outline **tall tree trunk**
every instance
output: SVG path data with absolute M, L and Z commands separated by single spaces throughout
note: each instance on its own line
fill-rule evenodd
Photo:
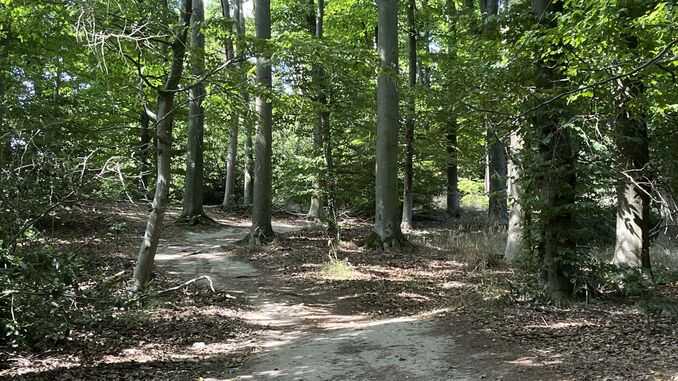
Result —
M 323 170 L 319 169 L 313 174 L 312 183 L 312 187 L 310 204 L 307 216 L 309 218 L 319 220 L 322 216 L 323 202 L 322 193 L 321 176 L 323 176 Z M 313 153 L 314 159 L 321 157 L 323 150 L 323 134 L 320 116 L 318 116 L 315 121 L 313 131 Z M 308 0 L 307 5 L 307 27 L 310 34 L 317 38 L 321 38 L 318 36 L 317 15 L 317 11 L 314 0 Z M 311 88 L 310 95 L 313 100 L 319 101 L 321 89 L 320 88 L 320 68 L 316 63 L 311 66 Z
M 272 199 L 272 107 L 270 99 L 267 95 L 258 94 L 256 98 L 256 108 L 258 116 L 255 144 L 255 159 L 254 182 L 251 235 L 253 243 L 260 243 L 268 241 L 274 234 L 271 223 Z M 256 36 L 258 40 L 269 40 L 271 36 L 271 25 L 270 0 L 256 0 L 255 12 Z M 256 79 L 259 86 L 269 92 L 272 90 L 272 78 L 270 58 L 270 53 L 261 51 L 257 54 L 256 73 Z
M 329 100 L 328 95 L 330 92 L 326 74 L 323 66 L 318 65 L 317 69 L 318 77 L 318 102 L 321 108 L 318 114 L 318 123 L 322 146 L 325 169 L 325 173 L 323 174 L 325 190 L 325 197 L 327 209 L 327 226 L 328 232 L 333 233 L 337 232 L 336 209 L 336 183 L 332 151 L 331 126 L 330 121 Z M 317 4 L 315 28 L 315 37 L 319 39 L 323 39 L 324 27 L 325 0 L 318 0 Z
M 628 78 L 617 81 L 618 87 L 616 126 L 616 136 L 619 159 L 619 169 L 621 173 L 617 189 L 616 242 L 613 263 L 624 266 L 639 267 L 648 274 L 652 276 L 649 248 L 650 244 L 649 237 L 650 197 L 651 185 L 648 176 L 649 154 L 649 142 L 645 111 L 641 98 L 645 87 L 639 78 Z M 630 23 L 637 17 L 645 13 L 643 2 L 636 0 L 619 0 L 620 13 L 625 20 Z M 632 52 L 638 49 L 638 39 L 632 35 L 624 35 L 624 41 L 627 49 Z
M 203 151 L 204 129 L 204 112 L 202 104 L 206 94 L 204 85 L 201 80 L 190 88 L 189 97 L 187 161 L 182 217 L 190 223 L 197 223 L 204 214 L 203 207 Z M 190 61 L 193 78 L 198 81 L 205 75 L 205 60 L 204 56 L 205 48 L 205 40 L 201 29 L 204 23 L 204 11 L 203 0 L 192 0 L 191 33 L 191 40 L 190 44 L 191 50 Z
M 192 0 L 184 0 L 182 12 L 182 23 L 181 28 L 171 46 L 172 50 L 172 61 L 169 73 L 162 89 L 158 89 L 158 121 L 156 125 L 157 131 L 157 173 L 155 193 L 150 214 L 147 221 L 145 232 L 139 251 L 137 263 L 134 272 L 135 290 L 143 290 L 150 279 L 155 255 L 162 228 L 163 219 L 167 207 L 169 189 L 171 182 L 171 174 L 170 170 L 172 137 L 171 128 L 174 117 L 173 105 L 175 92 L 182 76 L 188 29 L 189 29 L 192 10 Z
M 521 196 L 520 177 L 521 173 L 520 164 L 518 160 L 518 155 L 523 146 L 522 139 L 517 132 L 513 132 L 510 137 L 508 168 L 508 177 L 511 207 L 509 213 L 507 239 L 504 256 L 507 260 L 511 261 L 515 259 L 522 249 L 522 240 L 523 212 L 521 204 Z
M 229 129 L 229 137 L 226 164 L 226 174 L 224 196 L 222 207 L 227 209 L 235 205 L 235 196 L 234 187 L 236 174 L 237 160 L 238 133 L 240 121 L 240 116 L 237 111 L 232 114 Z M 233 21 L 233 27 L 235 32 L 238 37 L 238 43 L 236 44 L 238 52 L 234 52 L 233 44 L 231 38 L 228 36 L 224 42 L 225 58 L 227 62 L 233 59 L 236 54 L 241 55 L 241 43 L 242 38 L 241 31 L 241 21 L 239 13 L 241 7 L 240 0 L 234 0 L 234 7 L 233 18 L 230 14 L 229 0 L 222 0 L 222 14 L 225 19 L 229 19 Z
M 569 131 L 562 121 L 567 105 L 561 101 L 551 103 L 537 112 L 534 118 L 538 133 L 539 149 L 541 157 L 541 187 L 540 192 L 543 198 L 543 203 L 540 213 L 540 219 L 542 236 L 541 249 L 541 260 L 542 274 L 546 290 L 554 301 L 559 302 L 570 295 L 573 288 L 569 277 L 571 273 L 571 263 L 576 253 L 576 229 L 574 218 L 576 175 L 576 157 Z M 556 94 L 561 92 L 562 75 L 557 58 L 552 58 L 547 61 L 538 62 L 536 86 L 538 91 L 548 94 Z M 543 0 L 533 0 L 533 11 L 539 23 L 554 26 L 557 22 L 557 14 L 563 11 L 563 1 Z
M 507 163 L 505 152 L 505 146 L 498 136 L 497 128 L 491 118 L 486 119 L 487 127 L 486 135 L 487 151 L 487 158 L 486 181 L 489 198 L 488 218 L 490 226 L 502 226 L 507 224 L 508 220 L 507 200 L 506 191 Z M 481 0 L 483 15 L 483 34 L 485 39 L 492 40 L 496 40 L 498 31 L 496 19 L 498 13 L 498 0 Z
M 414 146 L 414 132 L 416 120 L 416 91 L 417 69 L 417 42 L 416 44 L 417 32 L 415 20 L 416 5 L 415 0 L 408 0 L 407 20 L 408 24 L 408 60 L 409 70 L 408 75 L 409 91 L 407 103 L 407 119 L 405 127 L 405 149 L 402 216 L 401 224 L 404 229 L 412 229 L 413 199 L 413 168 Z
M 253 154 L 254 150 L 253 145 L 253 137 L 254 131 L 252 118 L 247 117 L 245 124 L 245 151 L 244 149 L 245 162 L 243 168 L 243 205 L 247 206 L 251 206 L 253 202 L 254 174 L 254 159 Z M 249 95 L 245 94 L 243 100 L 243 101 L 247 106 L 251 110 L 250 99 Z
M 146 195 L 148 191 L 150 175 L 149 170 L 149 154 L 152 142 L 151 136 L 150 125 L 151 120 L 144 106 L 144 110 L 139 115 L 140 134 L 139 157 L 139 179 L 138 190 L 144 195 Z
M 621 175 L 617 189 L 617 199 L 616 242 L 613 263 L 633 267 L 640 267 L 650 273 L 651 268 L 649 250 L 650 182 L 646 175 L 649 162 L 649 150 L 647 125 L 642 114 L 632 111 L 634 108 L 629 105 L 642 94 L 642 84 L 636 80 L 620 81 L 620 87 L 619 91 L 621 100 L 618 106 L 616 124 L 617 145 L 619 153 L 619 164 Z
M 381 61 L 377 87 L 377 131 L 376 154 L 376 184 L 375 189 L 376 213 L 374 231 L 377 241 L 377 245 L 386 248 L 399 246 L 404 239 L 400 229 L 401 218 L 398 200 L 397 155 L 398 147 L 399 113 L 399 98 L 397 85 L 398 67 L 398 0 L 378 0 L 378 50 Z
M 446 211 L 448 216 L 458 218 L 460 215 L 460 200 L 458 188 L 458 163 L 457 140 L 457 121 L 454 107 L 449 108 L 446 123 L 446 137 L 445 135 L 447 160 L 446 161 L 446 176 L 447 180 L 446 189 Z M 447 48 L 448 60 L 452 63 L 456 58 L 456 37 L 457 29 L 456 19 L 457 15 L 454 0 L 447 0 L 448 34 Z M 453 94 L 454 89 L 448 84 L 448 94 Z

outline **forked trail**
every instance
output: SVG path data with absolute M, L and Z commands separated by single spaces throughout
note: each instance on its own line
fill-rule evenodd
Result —
M 223 370 L 214 380 L 443 380 L 515 379 L 528 380 L 551 379 L 542 368 L 526 366 L 519 353 L 515 353 L 509 348 L 496 346 L 490 338 L 472 332 L 467 324 L 445 318 L 444 310 L 424 314 L 383 319 L 371 319 L 367 315 L 344 310 L 338 311 L 332 298 L 317 296 L 287 285 L 267 272 L 256 268 L 245 259 L 228 252 L 229 245 L 245 236 L 249 230 L 245 225 L 202 232 L 188 232 L 182 237 L 166 240 L 158 252 L 157 263 L 161 270 L 173 273 L 184 279 L 190 279 L 203 275 L 209 275 L 217 289 L 245 297 L 252 308 L 239 316 L 248 323 L 261 329 L 256 341 L 257 351 L 240 368 Z M 302 225 L 275 222 L 274 229 L 278 232 L 288 232 L 301 229 Z

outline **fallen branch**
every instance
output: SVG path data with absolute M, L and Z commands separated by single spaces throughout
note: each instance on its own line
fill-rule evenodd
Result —
M 179 285 L 162 290 L 155 293 L 155 296 L 161 295 L 167 293 L 174 291 L 191 284 L 203 279 L 205 279 L 208 281 L 210 288 L 212 292 L 216 292 L 213 286 L 213 282 L 210 276 L 204 275 L 191 279 Z

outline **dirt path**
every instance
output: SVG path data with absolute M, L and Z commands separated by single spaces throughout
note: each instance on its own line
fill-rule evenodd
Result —
M 312 295 L 303 295 L 228 252 L 227 245 L 247 235 L 247 226 L 231 227 L 203 232 L 186 232 L 183 237 L 174 237 L 162 243 L 156 258 L 158 266 L 185 279 L 210 274 L 216 288 L 246 297 L 254 309 L 243 313 L 242 318 L 249 323 L 262 328 L 257 344 L 260 350 L 238 370 L 224 370 L 223 374 L 211 380 L 442 380 L 518 379 L 525 380 L 552 379 L 537 368 L 520 365 L 519 354 L 492 344 L 492 339 L 471 333 L 462 323 L 442 318 L 444 310 L 423 315 L 379 320 L 369 319 L 366 315 L 343 312 L 339 315 L 330 300 L 319 301 Z M 278 232 L 288 232 L 301 229 L 302 225 L 275 223 L 273 228 Z

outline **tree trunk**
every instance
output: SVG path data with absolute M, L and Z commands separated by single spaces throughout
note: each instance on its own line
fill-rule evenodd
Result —
M 407 119 L 405 129 L 405 153 L 404 168 L 403 201 L 402 217 L 401 224 L 404 229 L 412 229 L 413 193 L 413 168 L 414 146 L 414 132 L 416 120 L 416 93 L 417 67 L 417 42 L 416 44 L 417 31 L 415 21 L 416 4 L 414 0 L 409 0 L 408 4 L 407 19 L 409 32 L 408 47 L 408 57 L 409 71 L 408 75 L 409 87 L 409 91 L 407 103 Z
M 486 185 L 489 197 L 488 218 L 490 226 L 505 226 L 508 222 L 508 216 L 506 190 L 507 164 L 506 159 L 504 143 L 499 139 L 497 129 L 494 125 L 492 119 L 486 119 L 487 127 L 486 135 L 487 153 Z M 498 0 L 481 0 L 481 7 L 483 19 L 483 34 L 486 39 L 494 40 L 498 29 L 496 19 L 498 12 Z
M 618 91 L 616 125 L 616 136 L 619 159 L 619 167 L 621 174 L 617 189 L 616 243 L 613 263 L 621 266 L 638 267 L 651 276 L 651 265 L 649 249 L 649 229 L 651 181 L 648 177 L 649 153 L 649 145 L 648 130 L 642 97 L 644 90 L 644 85 L 639 78 L 627 78 L 618 81 Z M 618 6 L 623 19 L 630 23 L 637 17 L 645 13 L 646 3 L 635 0 L 620 0 Z M 638 38 L 629 34 L 622 37 L 627 49 L 632 52 L 638 49 Z
M 507 239 L 504 256 L 508 261 L 514 260 L 519 254 L 522 249 L 522 238 L 523 212 L 521 204 L 520 169 L 520 165 L 518 161 L 518 155 L 523 146 L 522 139 L 517 132 L 513 132 L 510 137 L 510 154 L 508 162 L 508 177 L 511 207 L 509 213 Z
M 149 170 L 149 153 L 151 148 L 152 138 L 151 140 L 150 121 L 151 121 L 145 109 L 139 114 L 140 135 L 139 156 L 139 179 L 138 190 L 145 196 L 148 191 L 150 175 Z
M 253 243 L 261 243 L 270 240 L 274 234 L 271 223 L 272 197 L 272 107 L 270 99 L 267 95 L 258 94 L 256 98 L 256 108 L 258 116 L 255 144 L 255 158 L 254 181 L 251 236 Z M 256 0 L 255 12 L 256 36 L 258 40 L 269 40 L 271 35 L 271 25 L 270 0 Z M 272 88 L 272 81 L 270 57 L 270 53 L 260 51 L 257 55 L 256 76 L 257 84 L 263 89 L 270 92 Z
M 457 126 L 456 119 L 453 115 L 448 118 L 447 123 L 446 140 L 447 162 L 446 174 L 447 179 L 446 196 L 447 204 L 446 209 L 448 216 L 456 218 L 460 217 L 460 200 L 458 188 L 458 175 L 457 152 Z
M 226 174 L 224 196 L 222 207 L 227 209 L 235 205 L 235 196 L 234 187 L 236 174 L 237 158 L 238 133 L 240 121 L 240 116 L 237 111 L 232 114 L 229 129 L 229 137 L 226 164 Z M 239 41 L 236 45 L 239 51 L 238 54 L 234 52 L 233 44 L 230 38 L 226 38 L 224 42 L 225 54 L 225 59 L 227 62 L 234 58 L 235 54 L 240 55 L 242 34 L 241 36 L 241 21 L 239 13 L 241 7 L 240 0 L 236 0 L 232 18 L 230 14 L 229 0 L 222 0 L 222 14 L 225 19 L 229 19 L 233 21 L 233 27 Z
M 400 228 L 401 217 L 398 202 L 397 154 L 398 148 L 399 98 L 397 85 L 398 67 L 398 0 L 378 0 L 378 50 L 381 61 L 377 87 L 377 109 L 376 180 L 375 193 L 376 209 L 374 232 L 378 241 L 376 245 L 384 248 L 397 247 L 403 242 L 403 237 Z
M 507 164 L 504 144 L 496 136 L 492 127 L 487 129 L 488 164 L 487 168 L 488 172 L 489 198 L 488 218 L 490 226 L 499 226 L 506 225 L 508 220 L 506 186 L 507 168 Z
M 633 108 L 629 104 L 642 94 L 642 84 L 636 80 L 621 81 L 619 92 L 622 99 L 618 106 L 616 124 L 617 143 L 619 154 L 619 163 L 621 174 L 617 190 L 617 199 L 616 242 L 613 263 L 633 267 L 640 267 L 647 272 L 651 271 L 649 244 L 650 182 L 646 175 L 649 162 L 649 146 L 647 125 L 642 114 L 634 113 Z
M 460 214 L 460 198 L 458 188 L 458 163 L 457 140 L 457 121 L 454 107 L 449 107 L 446 123 L 446 137 L 445 135 L 447 160 L 446 161 L 446 176 L 447 180 L 446 191 L 446 211 L 449 217 L 459 218 Z M 457 15 L 454 0 L 447 0 L 448 34 L 447 48 L 448 60 L 452 62 L 456 59 L 456 19 Z M 448 84 L 448 91 L 451 95 L 454 91 Z
M 182 218 L 191 223 L 197 223 L 204 214 L 203 207 L 203 158 L 204 112 L 202 104 L 205 97 L 205 86 L 201 80 L 191 87 L 189 94 L 187 161 L 183 205 Z M 191 53 L 190 57 L 191 69 L 194 80 L 198 80 L 204 76 L 205 58 L 204 59 L 205 41 L 201 28 L 204 23 L 204 13 L 203 0 L 192 0 L 193 5 L 191 21 Z
M 307 215 L 308 218 L 319 220 L 322 216 L 323 202 L 322 193 L 321 176 L 323 176 L 323 170 L 319 169 L 313 173 L 310 206 Z M 322 155 L 323 149 L 323 132 L 319 114 L 315 121 L 313 132 L 313 153 L 314 159 L 318 158 Z M 317 12 L 314 0 L 308 0 L 307 5 L 307 25 L 309 33 L 315 37 L 320 38 L 318 35 Z M 312 100 L 319 101 L 321 89 L 320 88 L 320 68 L 316 63 L 311 66 L 311 90 L 310 92 Z
M 168 203 L 168 197 L 171 180 L 170 164 L 171 160 L 171 147 L 172 139 L 171 128 L 174 117 L 173 105 L 175 92 L 182 75 L 187 38 L 187 34 L 191 18 L 192 0 L 184 0 L 182 15 L 182 23 L 181 28 L 172 45 L 172 60 L 171 67 L 163 88 L 158 90 L 157 150 L 157 175 L 155 193 L 141 246 L 139 250 L 137 262 L 134 273 L 135 290 L 143 290 L 150 279 L 155 255 L 162 228 L 163 219 Z
M 554 301 L 559 302 L 568 297 L 573 289 L 570 279 L 571 264 L 576 254 L 576 229 L 574 218 L 574 212 L 576 193 L 576 157 L 568 128 L 562 124 L 563 114 L 567 107 L 564 101 L 554 101 L 535 114 L 535 124 L 539 133 L 538 139 L 541 158 L 541 192 L 543 199 L 540 215 L 542 237 L 541 248 L 541 259 L 542 275 L 547 292 Z M 556 94 L 561 92 L 562 74 L 556 57 L 537 63 L 537 74 L 536 86 L 538 91 L 548 94 Z M 539 22 L 554 26 L 557 21 L 556 14 L 562 11 L 563 2 L 548 0 L 533 0 L 533 10 Z
M 245 151 L 244 149 L 245 163 L 243 169 L 243 205 L 247 206 L 251 206 L 253 202 L 254 174 L 253 141 L 254 128 L 251 118 L 247 118 L 245 126 Z M 248 110 L 251 112 L 250 98 L 246 94 L 243 101 L 247 106 Z

